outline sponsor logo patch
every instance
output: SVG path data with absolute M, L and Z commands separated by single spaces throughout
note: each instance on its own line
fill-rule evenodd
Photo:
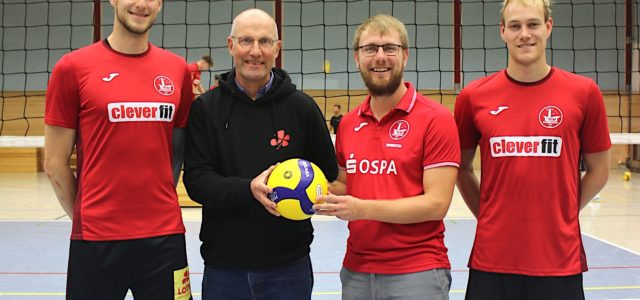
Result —
M 175 105 L 171 103 L 155 102 L 115 102 L 113 103 L 109 103 L 107 109 L 108 109 L 109 119 L 112 122 L 130 122 L 151 121 L 172 122 L 175 111 Z
M 364 126 L 368 125 L 368 123 L 366 122 L 361 122 L 358 126 L 354 127 L 354 131 L 357 132 L 361 130 Z
M 533 156 L 531 157 L 560 157 L 562 146 L 562 139 L 558 137 L 548 136 L 503 136 L 501 137 L 494 137 L 490 139 L 491 157 Z
M 102 78 L 103 81 L 108 82 L 112 81 L 115 77 L 119 75 L 119 73 L 114 73 L 116 72 L 112 73 L 111 73 L 107 76 Z
M 169 96 L 173 94 L 175 89 L 175 87 L 173 83 L 168 77 L 164 76 L 160 75 L 162 76 L 157 76 L 154 80 L 154 87 L 158 93 L 165 96 Z
M 562 123 L 563 119 L 563 114 L 559 107 L 553 106 L 545 106 L 539 113 L 539 121 L 542 126 L 550 129 L 558 127 Z
M 177 270 L 173 271 L 174 285 L 174 300 L 189 300 L 191 297 L 191 292 L 189 270 L 188 265 L 187 267 Z
M 495 110 L 490 111 L 490 114 L 495 116 L 502 112 L 503 111 L 509 108 L 508 106 L 500 106 Z
M 278 130 L 275 134 L 274 132 L 274 136 L 270 141 L 270 145 L 274 147 L 278 150 L 282 148 L 283 147 L 287 147 L 289 144 L 290 139 L 290 135 L 285 132 L 284 130 Z
M 399 120 L 394 123 L 391 127 L 389 131 L 389 137 L 393 140 L 397 141 L 403 139 L 409 132 L 409 124 L 407 121 L 403 120 Z
M 349 174 L 356 174 L 354 173 L 366 174 L 379 175 L 379 174 L 390 175 L 391 174 L 398 175 L 396 165 L 394 160 L 370 160 L 366 159 L 356 160 L 355 158 L 355 154 L 351 153 L 348 160 L 346 162 L 346 172 Z

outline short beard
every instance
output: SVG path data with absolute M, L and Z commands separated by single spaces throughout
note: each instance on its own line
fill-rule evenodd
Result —
M 398 89 L 402 82 L 402 78 L 403 70 L 400 72 L 392 75 L 388 82 L 385 84 L 375 84 L 370 73 L 367 77 L 363 72 L 360 72 L 365 84 L 368 89 L 370 94 L 376 96 L 386 96 L 391 95 Z
M 147 33 L 155 22 L 155 19 L 151 20 L 151 21 L 147 27 L 140 30 L 134 28 L 128 24 L 124 18 L 123 18 L 118 14 L 117 13 L 117 18 L 119 22 L 128 32 L 141 35 Z

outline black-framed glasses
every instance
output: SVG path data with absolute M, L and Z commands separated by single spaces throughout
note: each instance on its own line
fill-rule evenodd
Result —
M 397 55 L 400 51 L 400 50 L 405 48 L 401 45 L 395 44 L 389 44 L 379 45 L 371 44 L 369 45 L 365 45 L 357 47 L 356 50 L 360 50 L 363 54 L 363 55 L 368 57 L 375 56 L 377 53 L 379 48 L 382 48 L 385 55 L 389 56 L 393 56 Z
M 255 41 L 257 41 L 260 48 L 263 49 L 271 49 L 277 41 L 269 38 L 258 38 L 258 39 L 251 37 L 245 37 L 231 36 L 231 38 L 233 38 L 237 39 L 238 43 L 241 47 L 246 49 L 250 48 L 254 45 Z

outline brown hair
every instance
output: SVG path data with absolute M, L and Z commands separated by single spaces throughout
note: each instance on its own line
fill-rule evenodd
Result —
M 377 15 L 368 19 L 361 24 L 357 29 L 354 35 L 353 44 L 353 50 L 355 51 L 360 46 L 359 44 L 360 38 L 364 31 L 368 31 L 376 33 L 385 34 L 393 31 L 398 33 L 400 37 L 402 46 L 404 49 L 408 49 L 408 36 L 406 28 L 404 24 L 396 18 L 392 16 L 388 15 Z

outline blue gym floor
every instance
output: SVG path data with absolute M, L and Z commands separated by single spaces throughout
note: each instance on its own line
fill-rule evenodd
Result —
M 64 295 L 70 228 L 70 221 L 0 221 L 0 299 L 63 299 Z M 586 299 L 640 299 L 640 254 L 627 250 L 597 239 L 583 235 L 590 269 L 584 276 Z M 312 248 L 312 258 L 315 275 L 313 298 L 319 300 L 340 299 L 339 271 L 344 253 L 347 234 L 346 222 L 330 218 L 314 218 L 315 238 Z M 468 274 L 466 265 L 472 242 L 475 226 L 475 219 L 446 219 L 446 243 L 452 265 L 453 282 L 450 294 L 451 299 L 464 299 L 465 288 Z M 203 264 L 199 252 L 199 221 L 185 221 L 187 228 L 187 245 L 194 299 L 200 299 Z M 640 234 L 636 231 L 628 234 Z

